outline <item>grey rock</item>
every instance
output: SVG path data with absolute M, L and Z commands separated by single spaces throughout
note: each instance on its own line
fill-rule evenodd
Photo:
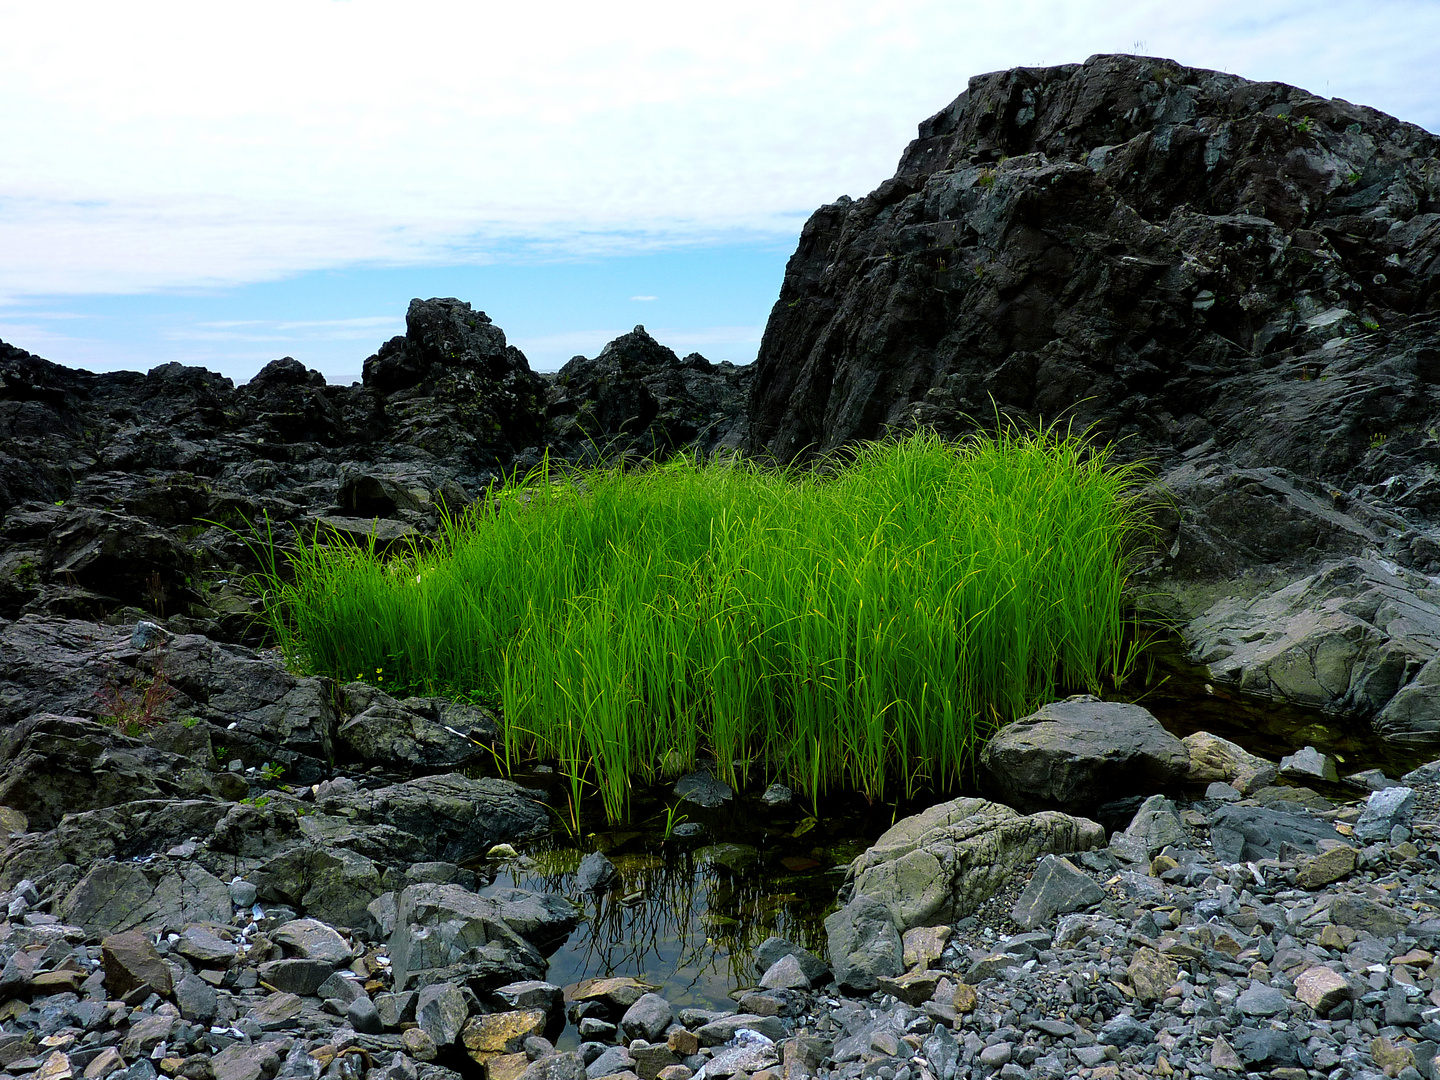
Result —
M 1303 780 L 1318 780 L 1334 783 L 1339 781 L 1338 771 L 1334 759 L 1320 752 L 1311 746 L 1305 746 L 1300 751 L 1282 758 L 1279 767 L 1279 775 L 1292 779 Z
M 184 1020 L 198 1024 L 209 1025 L 216 1015 L 218 997 L 214 988 L 194 974 L 186 974 L 175 986 L 174 993 L 176 1003 Z
M 351 683 L 344 688 L 346 707 L 352 715 L 338 726 L 336 739 L 345 754 L 358 762 L 421 771 L 460 769 L 488 754 L 499 733 L 495 717 L 484 709 L 436 698 L 396 699 L 363 683 Z
M 1105 846 L 1105 830 L 1097 823 L 1050 810 L 1027 816 L 1000 804 L 981 799 L 963 798 L 937 805 L 896 823 L 850 866 L 847 876 L 856 896 L 870 896 L 887 904 L 900 931 L 919 926 L 950 924 L 966 917 L 1024 868 L 1028 870 L 1042 855 L 1085 851 Z
M 530 1063 L 521 1075 L 520 1080 L 586 1080 L 586 1066 L 579 1054 L 572 1052 L 560 1052 Z
M 335 929 L 316 919 L 307 918 L 288 921 L 269 934 L 272 941 L 284 948 L 288 954 L 298 958 L 328 962 L 332 967 L 349 962 L 353 955 L 351 947 Z
M 776 1043 L 786 1035 L 782 1022 L 777 1017 L 766 1017 L 753 1014 L 737 1013 L 715 1018 L 698 1027 L 695 1032 L 702 1046 L 712 1047 L 730 1042 L 743 1029 L 752 1030 Z
M 598 1080 L 598 1078 L 633 1070 L 635 1063 L 628 1049 L 622 1046 L 608 1047 L 584 1069 L 588 1080 Z
M 227 886 L 232 903 L 237 907 L 247 909 L 253 907 L 257 899 L 257 891 L 254 885 L 236 877 Z
M 893 977 L 903 973 L 901 937 L 888 905 L 876 897 L 861 893 L 847 905 L 826 918 L 825 923 L 831 967 L 838 985 L 864 993 L 874 990 L 881 976 Z
M 1213 781 L 1206 787 L 1205 798 L 1223 802 L 1232 802 L 1237 801 L 1242 797 L 1238 791 L 1228 783 Z
M 1142 1023 L 1129 1014 L 1121 1014 L 1106 1022 L 1097 1035 L 1097 1040 L 1100 1044 L 1114 1046 L 1121 1049 L 1134 1045 L 1147 1045 L 1154 1042 L 1156 1034 L 1152 1028 Z
M 490 893 L 491 898 L 500 903 L 501 918 L 513 929 L 547 956 L 561 945 L 578 924 L 580 913 L 574 904 L 562 896 L 519 889 L 497 889 Z
M 1291 812 L 1262 806 L 1229 805 L 1220 807 L 1210 814 L 1211 836 L 1217 859 L 1226 862 L 1244 862 L 1277 857 L 1281 844 L 1288 844 L 1300 850 L 1312 853 L 1317 852 L 1319 840 L 1335 840 L 1337 835 L 1331 825 L 1304 812 Z
M 1235 999 L 1236 1006 L 1248 1016 L 1267 1017 L 1285 1014 L 1288 1010 L 1287 999 L 1283 992 L 1275 988 L 1256 983 L 1250 986 Z
M 760 799 L 765 806 L 774 808 L 790 806 L 793 801 L 793 792 L 788 786 L 777 783 L 771 783 L 766 789 Z
M 646 993 L 627 1009 L 620 1021 L 620 1027 L 629 1038 L 655 1042 L 663 1036 L 674 1019 L 672 1007 L 664 997 L 655 993 Z
M 1240 1030 L 1233 1036 L 1233 1047 L 1241 1062 L 1252 1070 L 1296 1067 L 1299 1062 L 1299 1047 L 1296 1039 L 1290 1032 L 1268 1028 Z
M 1388 841 L 1392 829 L 1397 826 L 1409 826 L 1415 803 L 1415 793 L 1413 788 L 1397 786 L 1373 792 L 1368 798 L 1353 829 L 1356 839 L 1363 842 Z
M 704 808 L 715 808 L 732 799 L 735 792 L 728 785 L 713 777 L 709 772 L 701 771 L 686 776 L 677 781 L 673 791 L 684 800 Z
M 601 852 L 591 852 L 582 859 L 575 875 L 575 888 L 582 893 L 602 891 L 619 883 L 620 875 L 614 865 Z
M 456 886 L 424 883 L 405 887 L 398 899 L 395 931 L 389 942 L 396 989 L 403 990 L 462 977 L 487 988 L 540 977 L 545 963 L 536 950 L 504 921 L 499 903 Z
M 264 963 L 259 966 L 259 977 L 279 991 L 304 996 L 314 995 L 318 989 L 332 974 L 335 966 L 333 962 L 326 960 L 292 958 Z
M 1099 903 L 1104 897 L 1104 892 L 1097 883 L 1066 859 L 1055 855 L 1042 856 L 1029 882 L 1012 908 L 1011 919 L 1024 930 L 1031 930 L 1049 923 L 1059 914 L 1067 914 Z
M 1358 789 L 1362 791 L 1378 791 L 1388 788 L 1402 786 L 1400 783 L 1389 778 L 1380 769 L 1369 769 L 1350 774 L 1343 778 L 1343 782 L 1346 786 Z
M 356 1032 L 364 1034 L 379 1034 L 385 1029 L 377 1008 L 367 996 L 361 996 L 350 1002 L 346 1009 L 346 1019 Z
M 563 1009 L 563 992 L 561 988 L 550 983 L 537 980 L 527 980 L 499 986 L 491 992 L 492 998 L 506 1011 L 513 1011 L 538 1008 L 553 1016 L 558 1015 Z
M 415 1022 L 433 1041 L 437 1047 L 445 1047 L 455 1042 L 469 1015 L 469 1008 L 465 997 L 458 985 L 446 982 L 428 985 L 418 991 L 415 1001 Z M 381 1016 L 377 1009 L 377 1020 Z
M 323 1000 L 334 1000 L 346 1005 L 359 998 L 367 996 L 359 977 L 347 977 L 348 971 L 334 971 L 315 989 L 315 995 Z
M 384 1027 L 392 1030 L 415 1019 L 417 993 L 412 990 L 398 993 L 380 993 L 373 999 Z
M 1168 845 L 1184 846 L 1190 841 L 1189 834 L 1181 822 L 1172 802 L 1162 796 L 1156 795 L 1150 797 L 1143 803 L 1126 829 L 1125 836 L 1143 850 L 1145 859 L 1151 859 Z
M 760 980 L 760 986 L 769 989 L 782 988 L 808 990 L 812 983 L 805 973 L 798 958 L 790 954 L 786 954 L 778 959 L 765 971 Z
M 1083 813 L 1112 798 L 1115 791 L 1155 792 L 1175 784 L 1186 776 L 1190 760 L 1185 745 L 1169 734 L 1147 710 L 1135 705 L 1082 697 L 1046 705 L 1032 715 L 1005 726 L 987 744 L 981 755 L 982 779 L 988 794 L 1000 801 L 1023 810 L 1059 809 Z
M 783 957 L 788 956 L 794 957 L 803 973 L 812 985 L 817 985 L 825 981 L 829 976 L 829 968 L 822 959 L 800 946 L 786 939 L 772 935 L 755 948 L 754 957 L 758 969 L 763 972 L 768 970 Z

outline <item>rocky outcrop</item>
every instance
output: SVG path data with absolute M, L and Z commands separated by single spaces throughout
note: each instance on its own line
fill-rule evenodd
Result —
M 271 362 L 244 386 L 199 368 L 170 363 L 142 373 L 95 374 L 63 368 L 0 342 L 0 619 L 29 614 L 96 620 L 128 608 L 146 612 L 174 630 L 234 641 L 259 640 L 254 601 L 241 584 L 258 566 L 252 525 L 287 543 L 295 528 L 305 535 L 401 549 L 435 534 L 443 516 L 460 512 L 492 484 L 538 463 L 546 450 L 559 459 L 594 460 L 596 452 L 662 454 L 686 447 L 706 452 L 742 441 L 750 370 L 691 354 L 682 361 L 639 329 L 615 341 L 593 360 L 577 356 L 560 375 L 539 376 L 487 316 L 459 299 L 413 300 L 405 334 L 389 340 L 365 362 L 363 383 L 335 387 L 290 357 Z
M 706 453 L 718 448 L 736 448 L 749 430 L 744 409 L 753 367 L 738 367 L 725 360 L 715 365 L 694 352 L 682 360 L 639 327 L 610 343 L 593 360 L 577 355 L 550 380 L 547 397 L 551 445 L 572 460 L 632 453 L 644 456 L 663 455 L 684 447 Z
M 1433 651 L 1421 626 L 1334 612 L 1313 588 L 1297 599 L 1289 587 L 1341 560 L 1364 559 L 1363 577 L 1392 579 L 1440 571 L 1435 462 L 1440 439 L 1440 137 L 1385 114 L 1278 83 L 1260 83 L 1141 56 L 1094 56 L 1082 64 L 992 73 L 972 79 L 966 92 L 922 125 L 893 177 L 866 197 L 821 207 L 804 227 L 757 357 L 747 449 L 789 460 L 920 423 L 957 435 L 1004 420 L 1072 422 L 1155 466 L 1158 544 L 1135 581 L 1147 603 L 1184 628 L 1199 657 L 1224 653 L 1213 680 L 1373 719 L 1381 733 L 1410 741 L 1440 741 L 1426 717 L 1430 681 L 1414 682 Z M 1318 678 L 1279 671 L 1272 659 L 1320 648 L 1317 635 L 1328 635 Z M 1427 582 L 1399 581 L 1403 608 L 1426 609 Z M 1350 658 L 1329 659 L 1343 636 Z

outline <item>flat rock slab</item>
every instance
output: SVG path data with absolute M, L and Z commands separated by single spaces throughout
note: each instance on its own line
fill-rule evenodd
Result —
M 1005 726 L 988 742 L 980 760 L 984 789 L 994 799 L 1022 810 L 1059 809 L 1077 813 L 1088 812 L 1122 792 L 1149 796 L 1182 782 L 1189 771 L 1189 754 L 1184 744 L 1165 730 L 1151 713 L 1137 705 L 1080 697 L 1046 705 L 1032 715 Z

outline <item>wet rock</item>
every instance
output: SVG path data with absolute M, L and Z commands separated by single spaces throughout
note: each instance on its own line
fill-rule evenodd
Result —
M 889 906 L 877 897 L 861 893 L 847 905 L 826 918 L 825 923 L 831 965 L 837 984 L 863 993 L 877 988 L 879 976 L 899 976 L 902 972 L 902 941 Z
M 1218 857 L 1227 862 L 1238 862 L 1277 857 L 1281 844 L 1287 844 L 1305 852 L 1315 852 L 1321 840 L 1333 841 L 1338 836 L 1330 824 L 1303 812 L 1293 812 L 1258 806 L 1231 805 L 1220 807 L 1209 816 L 1211 839 Z
M 1001 802 L 1025 810 L 1060 809 L 1076 812 L 1089 811 L 1108 799 L 1116 790 L 1150 793 L 1172 786 L 1186 776 L 1190 760 L 1184 744 L 1166 732 L 1149 712 L 1138 706 L 1083 697 L 1046 705 L 1035 714 L 1007 725 L 988 742 L 980 758 L 986 791 Z
M 1187 776 L 1190 782 L 1197 783 L 1219 782 L 1228 783 L 1243 771 L 1252 771 L 1271 764 L 1250 753 L 1235 743 L 1202 730 L 1187 736 L 1182 740 L 1189 755 L 1190 764 Z
M 686 776 L 677 781 L 673 791 L 684 800 L 704 808 L 712 809 L 720 806 L 733 798 L 734 792 L 728 785 L 712 776 L 709 772 L 701 771 Z
M 777 783 L 769 784 L 761 797 L 761 801 L 765 806 L 773 808 L 788 807 L 793 801 L 793 791 L 785 785 Z
M 575 905 L 562 896 L 519 889 L 496 889 L 489 894 L 500 906 L 502 919 L 519 934 L 547 955 L 562 944 L 578 924 L 580 914 Z
M 231 914 L 231 900 L 224 884 L 197 865 L 182 862 L 177 864 L 159 861 L 142 866 L 108 861 L 96 864 L 61 900 L 57 911 L 65 920 L 80 925 L 93 934 L 101 935 L 143 925 L 160 924 L 174 925 L 195 922 L 228 922 Z
M 1058 915 L 1073 912 L 1099 903 L 1104 897 L 1104 892 L 1094 881 L 1067 859 L 1053 855 L 1042 856 L 1029 882 L 1011 910 L 1011 919 L 1024 930 L 1032 930 L 1049 923 Z
M 591 852 L 582 859 L 575 875 L 575 888 L 582 893 L 603 891 L 619 883 L 620 875 L 613 863 L 600 852 Z
M 736 1038 L 737 1033 L 743 1029 L 752 1030 L 773 1041 L 784 1039 L 785 1031 L 782 1022 L 774 1017 L 764 1017 L 753 1014 L 738 1013 L 712 1020 L 695 1029 L 695 1034 L 703 1047 L 712 1047 L 727 1043 Z
M 970 797 L 941 804 L 896 823 L 851 865 L 847 876 L 856 896 L 870 896 L 886 904 L 900 929 L 954 922 L 970 914 L 1022 868 L 1027 868 L 1043 855 L 1090 850 L 1105 845 L 1104 830 L 1095 822 L 1051 811 L 1026 816 L 1000 804 Z
M 1123 841 L 1112 838 L 1112 849 L 1124 846 L 1141 857 L 1133 861 L 1145 861 L 1151 859 L 1167 846 L 1185 846 L 1189 841 L 1189 835 L 1182 824 L 1172 802 L 1163 796 L 1156 795 L 1145 800 L 1124 832 Z
M 375 1005 L 368 997 L 361 996 L 348 1004 L 345 1014 L 346 1018 L 355 1031 L 366 1034 L 379 1034 L 385 1029 Z
M 187 1021 L 207 1025 L 215 1019 L 218 1003 L 218 997 L 214 988 L 195 974 L 186 974 L 174 988 L 174 996 L 182 1018 Z

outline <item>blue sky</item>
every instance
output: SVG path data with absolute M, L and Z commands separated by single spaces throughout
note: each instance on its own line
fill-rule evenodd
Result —
M 358 379 L 362 359 L 398 331 L 411 296 L 456 295 L 487 311 L 542 371 L 642 323 L 679 352 L 750 361 L 801 225 L 810 211 L 842 194 L 861 195 L 887 177 L 918 122 L 953 99 L 971 75 L 1012 66 L 1076 62 L 1095 52 L 1143 52 L 1344 97 L 1440 131 L 1440 5 L 1432 0 L 1201 0 L 1191 3 L 1013 0 L 1003 5 L 962 0 L 732 0 L 708 8 L 657 0 L 503 5 L 475 0 L 267 0 L 199 5 L 187 2 L 8 6 L 0 16 L 0 338 L 59 362 L 102 371 L 176 361 L 204 364 L 242 382 L 273 357 L 291 354 L 337 382 Z

